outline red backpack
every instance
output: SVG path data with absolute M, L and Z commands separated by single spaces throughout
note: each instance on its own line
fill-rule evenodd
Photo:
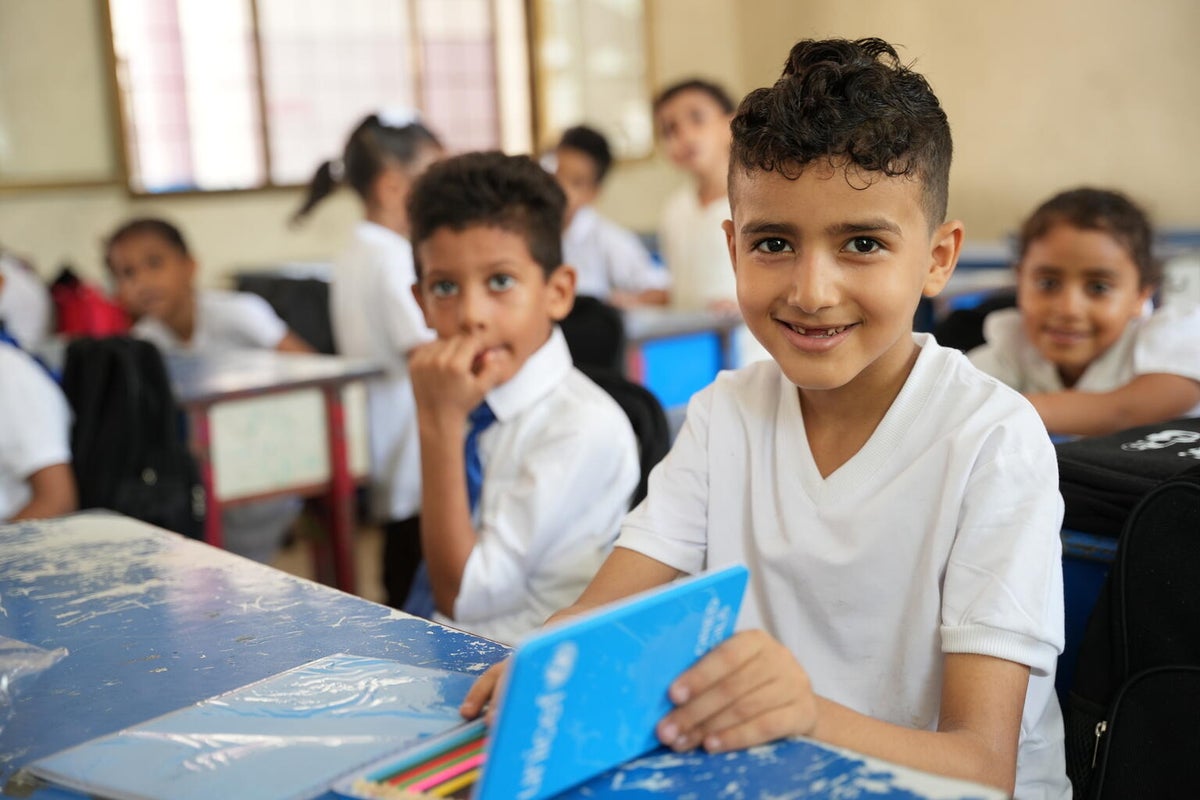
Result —
M 56 314 L 55 332 L 69 336 L 106 336 L 123 334 L 129 330 L 130 320 L 124 310 L 98 287 L 80 279 L 70 268 L 65 267 L 51 285 L 50 291 Z

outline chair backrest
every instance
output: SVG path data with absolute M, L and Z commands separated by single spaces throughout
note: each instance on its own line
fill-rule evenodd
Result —
M 301 278 L 243 273 L 237 276 L 237 290 L 257 294 L 265 299 L 291 330 L 320 353 L 336 354 L 336 343 L 333 335 L 330 307 L 330 285 L 328 281 L 315 278 Z
M 663 408 L 654 394 L 643 386 L 614 371 L 583 365 L 577 365 L 581 371 L 613 397 L 625 412 L 629 419 L 639 446 L 640 479 L 631 502 L 631 509 L 646 496 L 648 478 L 651 470 L 666 454 L 670 448 L 671 440 L 670 428 Z
M 572 310 L 560 325 L 576 366 L 596 367 L 621 373 L 624 366 L 624 354 L 626 341 L 623 318 L 619 310 L 596 297 L 586 296 L 577 296 Z
M 983 328 L 985 317 L 993 311 L 1014 306 L 1016 302 L 1015 289 L 1001 289 L 988 293 L 975 307 L 955 309 L 934 326 L 933 333 L 936 340 L 940 345 L 957 349 L 965 353 L 985 343 Z

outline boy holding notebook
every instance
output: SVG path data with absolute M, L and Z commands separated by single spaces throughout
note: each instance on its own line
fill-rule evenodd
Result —
M 610 396 L 575 368 L 559 326 L 574 301 L 575 275 L 560 258 L 564 194 L 552 177 L 528 157 L 474 152 L 435 164 L 414 184 L 409 207 L 417 280 L 413 292 L 438 340 L 416 348 L 408 359 L 417 410 L 422 482 L 421 543 L 438 620 L 508 644 L 541 625 L 552 612 L 574 601 L 608 554 L 640 475 L 636 441 L 627 416 Z
M 799 42 L 774 87 L 751 92 L 734 116 L 730 190 L 733 220 L 724 223 L 743 316 L 772 359 L 723 375 L 692 399 L 684 426 L 671 452 L 651 476 L 648 498 L 626 519 L 616 548 L 577 603 L 563 613 L 572 615 L 693 572 L 744 561 L 752 573 L 738 633 L 676 679 L 669 694 L 676 706 L 658 725 L 659 739 L 677 749 L 729 750 L 798 734 L 917 768 L 1000 786 L 1022 798 L 1071 796 L 1064 765 L 1062 717 L 1052 690 L 1056 660 L 1064 642 L 1056 457 L 1034 410 L 1024 399 L 910 326 L 918 300 L 941 290 L 954 268 L 964 233 L 960 221 L 944 221 L 952 140 L 945 114 L 925 79 L 902 65 L 892 47 L 878 39 Z M 495 669 L 471 690 L 462 712 L 478 715 L 499 674 Z

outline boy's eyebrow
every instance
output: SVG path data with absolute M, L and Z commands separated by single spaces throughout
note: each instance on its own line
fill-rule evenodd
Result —
M 858 234 L 877 232 L 888 232 L 898 236 L 902 236 L 902 232 L 899 226 L 890 220 L 882 217 L 855 221 L 848 221 L 834 224 L 826 228 L 826 233 L 832 236 Z
M 795 235 L 797 229 L 793 224 L 782 222 L 775 222 L 764 220 L 749 220 L 741 226 L 741 233 L 746 234 L 755 234 L 774 233 L 791 235 Z

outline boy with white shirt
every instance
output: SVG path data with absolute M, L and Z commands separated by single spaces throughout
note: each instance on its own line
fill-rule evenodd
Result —
M 415 184 L 408 206 L 418 279 L 414 292 L 438 340 L 414 349 L 409 364 L 416 403 L 421 455 L 422 499 L 421 539 L 438 620 L 508 644 L 541 625 L 550 613 L 574 601 L 608 554 L 639 478 L 637 446 L 630 423 L 615 401 L 574 367 L 558 323 L 568 314 L 574 299 L 574 272 L 561 261 L 563 193 L 551 177 L 529 157 L 474 152 L 433 165 Z
M 731 750 L 786 736 L 802 735 L 917 768 L 1000 786 L 1022 798 L 1068 798 L 1061 715 L 1052 689 L 1056 660 L 1064 642 L 1059 528 L 1062 510 L 1053 448 L 1029 402 L 910 326 L 918 300 L 941 290 L 953 270 L 964 233 L 960 221 L 944 221 L 952 141 L 945 115 L 924 78 L 901 65 L 891 45 L 870 39 L 799 42 L 776 85 L 747 95 L 734 118 L 730 187 L 733 217 L 725 226 L 742 315 L 774 360 L 726 374 L 694 397 L 674 448 L 651 475 L 648 497 L 625 521 L 616 549 L 566 617 L 698 571 L 744 561 L 752 573 L 738 633 L 676 679 L 669 693 L 676 706 L 658 725 L 659 740 L 676 749 Z M 499 668 L 483 677 L 464 702 L 463 714 L 476 716 L 493 689 Z
M 656 265 L 645 247 L 635 234 L 600 215 L 594 205 L 613 160 L 607 139 L 598 131 L 580 124 L 564 131 L 554 152 L 552 170 L 567 199 L 563 240 L 563 259 L 577 272 L 576 294 L 596 297 L 618 307 L 665 304 L 668 299 L 669 273 Z

